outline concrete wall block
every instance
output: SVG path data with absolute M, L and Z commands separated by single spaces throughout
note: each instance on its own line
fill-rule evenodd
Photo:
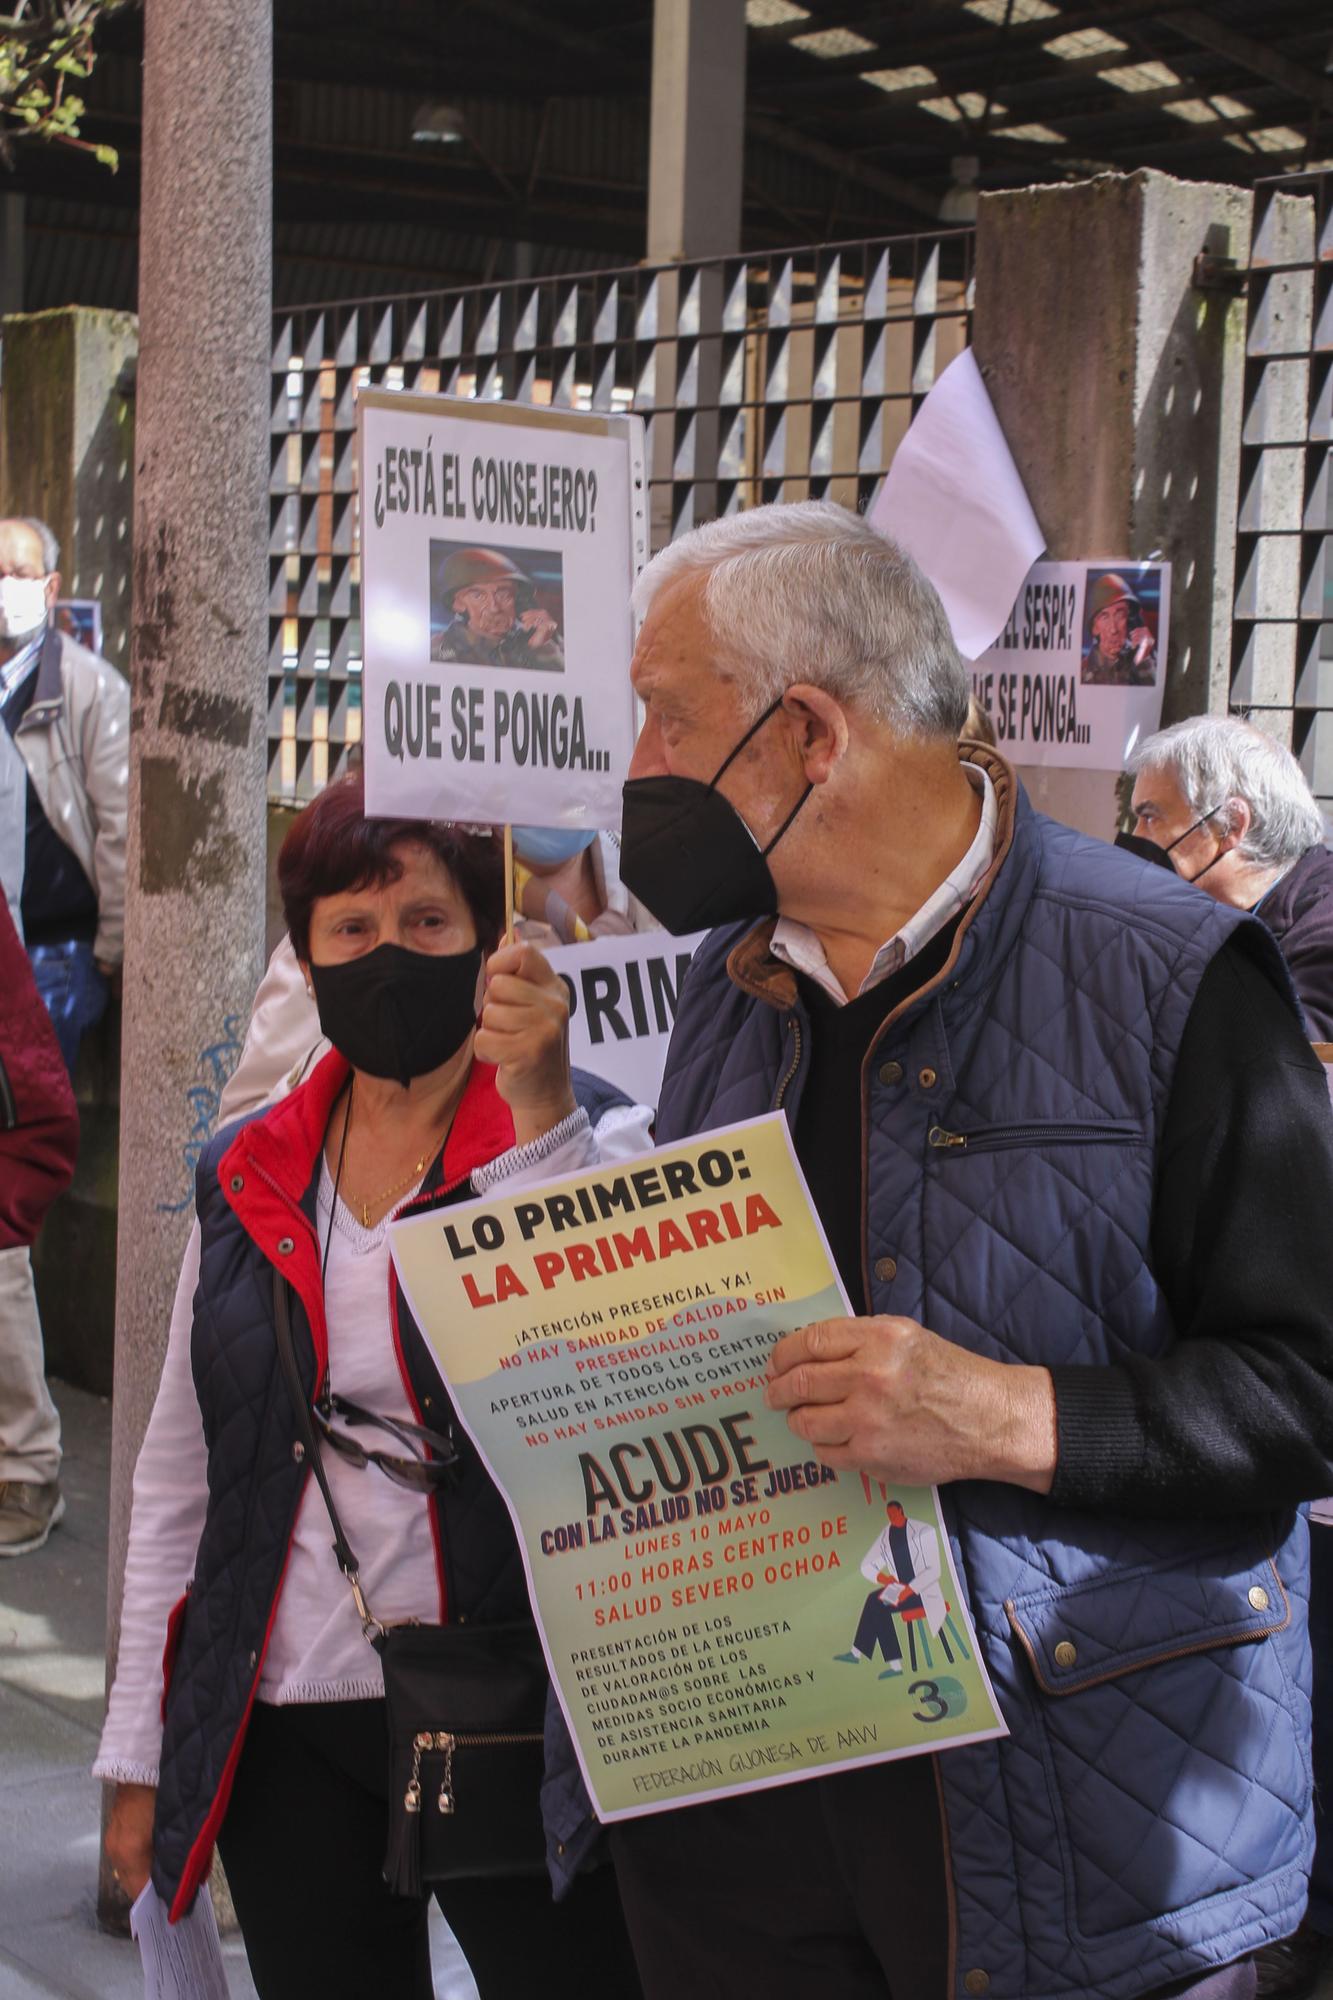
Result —
M 1053 558 L 1165 555 L 1173 563 L 1173 596 L 1164 720 L 1224 703 L 1228 673 L 1244 341 L 1244 301 L 1193 288 L 1195 258 L 1203 251 L 1247 261 L 1252 203 L 1248 192 L 1224 186 L 1182 183 L 1151 170 L 1075 184 L 982 195 L 979 202 L 973 346 Z M 1113 783 L 1063 782 L 1052 771 L 1024 774 L 1055 812 L 1102 834 L 1114 826 Z M 1071 282 L 1071 274 L 1094 272 L 1097 283 Z
M 1232 681 L 1231 698 L 1236 704 L 1261 706 L 1292 701 L 1297 676 L 1296 628 L 1294 624 L 1257 625 L 1248 635 Z
M 11 315 L 3 321 L 3 395 L 0 399 L 0 493 L 5 509 L 46 519 L 61 542 L 62 591 L 66 596 L 96 597 L 102 604 L 105 656 L 122 671 L 129 671 L 130 533 L 133 502 L 134 364 L 139 346 L 135 316 L 85 308 L 64 308 L 53 312 Z
M 1264 447 L 1260 451 L 1241 500 L 1237 524 L 1240 532 L 1251 533 L 1298 530 L 1301 526 L 1304 482 L 1303 452 L 1298 448 Z

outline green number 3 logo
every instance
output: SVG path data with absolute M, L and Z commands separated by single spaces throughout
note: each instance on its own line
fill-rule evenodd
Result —
M 909 1692 L 915 1696 L 920 1695 L 924 1705 L 933 1707 L 934 1713 L 923 1713 L 920 1708 L 913 1711 L 915 1719 L 923 1723 L 935 1723 L 945 1718 L 950 1712 L 948 1703 L 942 1695 L 938 1683 L 934 1680 L 919 1680 L 911 1684 Z
M 915 1719 L 926 1724 L 938 1723 L 947 1716 L 960 1717 L 968 1706 L 968 1693 L 963 1683 L 954 1677 L 941 1675 L 934 1679 L 914 1681 L 907 1692 L 922 1697 L 923 1707 L 932 1708 L 934 1712 L 924 1713 L 919 1709 L 914 1712 Z

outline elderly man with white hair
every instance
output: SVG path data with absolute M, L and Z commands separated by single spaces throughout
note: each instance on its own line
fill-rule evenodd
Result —
M 1292 752 L 1253 725 L 1231 717 L 1203 716 L 1178 723 L 1141 742 L 1129 761 L 1134 783 L 1135 832 L 1169 853 L 1177 872 L 1222 903 L 1257 914 L 1278 940 L 1315 1040 L 1333 1041 L 1333 855 L 1325 845 L 1325 820 Z
M 1237 718 L 1206 716 L 1183 721 L 1145 740 L 1133 755 L 1135 830 L 1169 853 L 1178 873 L 1224 904 L 1254 912 L 1274 935 L 1283 954 L 1314 1040 L 1333 1042 L 1333 855 L 1325 845 L 1325 821 L 1295 756 L 1266 733 Z M 1314 1668 L 1313 1735 L 1317 1839 L 1306 1920 L 1291 1938 L 1265 1947 L 1256 1958 L 1261 2000 L 1298 2000 L 1311 1992 L 1333 1946 L 1333 1842 L 1325 1820 L 1333 1794 L 1333 1500 L 1324 1499 L 1312 1509 L 1310 1625 Z
M 1010 1736 L 616 1823 L 611 1843 L 646 1993 L 893 2000 L 1252 1995 L 1254 1948 L 1291 1931 L 1302 1910 L 1310 1846 L 1304 1499 L 1333 1485 L 1333 1231 L 1309 1223 L 1333 1204 L 1333 1132 L 1324 1085 L 1272 940 L 1258 922 L 1032 811 L 1012 770 L 986 746 L 957 742 L 969 686 L 938 597 L 907 556 L 841 507 L 816 503 L 761 508 L 696 530 L 661 553 L 640 580 L 633 680 L 646 712 L 625 793 L 623 880 L 673 930 L 715 925 L 685 980 L 658 1115 L 666 1143 L 781 1107 L 856 1316 L 793 1330 L 773 1350 L 766 1394 L 807 1449 L 837 1471 L 910 1486 L 937 1481 L 959 1574 Z M 584 1840 L 572 1757 L 547 1772 L 564 1797 L 562 1842 Z

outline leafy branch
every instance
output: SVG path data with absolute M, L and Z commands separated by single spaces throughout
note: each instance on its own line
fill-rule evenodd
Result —
M 118 163 L 116 149 L 80 138 L 79 127 L 87 106 L 77 87 L 90 76 L 95 63 L 94 32 L 103 20 L 133 4 L 133 0 L 11 0 L 11 11 L 0 13 L 0 161 L 13 167 L 16 143 L 40 139 L 87 152 L 114 171 Z

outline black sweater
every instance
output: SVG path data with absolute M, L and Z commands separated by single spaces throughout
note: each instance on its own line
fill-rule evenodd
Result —
M 1200 982 L 1181 1043 L 1156 1164 L 1150 1260 L 1181 1337 L 1167 1354 L 1113 1365 L 1054 1367 L 1059 1443 L 1053 1498 L 1075 1508 L 1141 1514 L 1216 1514 L 1285 1506 L 1333 1491 L 1333 1123 L 1324 1073 L 1283 998 L 1240 945 L 1220 951 Z M 796 1149 L 852 1304 L 865 1311 L 861 1264 L 861 1165 L 860 1070 L 866 1047 L 888 1012 L 928 980 L 946 959 L 955 925 L 899 972 L 843 1007 L 803 976 L 798 980 L 812 1025 L 810 1062 L 795 1130 Z

